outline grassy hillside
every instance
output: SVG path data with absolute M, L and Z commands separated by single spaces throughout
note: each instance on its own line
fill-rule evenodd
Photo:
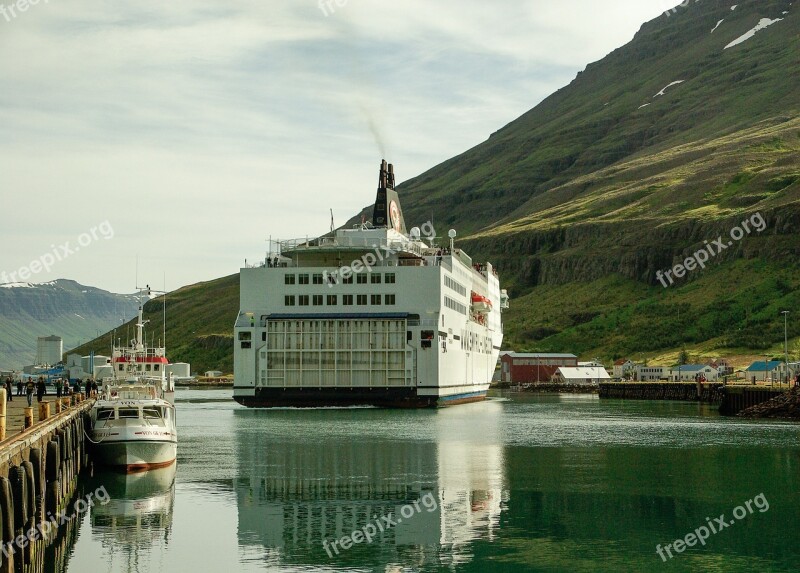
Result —
M 237 274 L 219 279 L 188 286 L 166 295 L 166 337 L 167 355 L 171 362 L 190 362 L 193 372 L 203 372 L 209 370 L 232 372 L 233 324 L 238 311 L 239 299 L 239 278 Z M 84 356 L 93 350 L 97 353 L 107 355 L 112 345 L 112 335 L 123 342 L 134 337 L 134 320 L 74 350 Z M 144 309 L 145 320 L 150 320 L 145 329 L 148 342 L 162 339 L 164 297 L 158 297 L 146 303 Z

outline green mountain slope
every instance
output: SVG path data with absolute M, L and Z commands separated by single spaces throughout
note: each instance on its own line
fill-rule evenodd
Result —
M 796 310 L 800 291 L 797 257 L 800 252 L 800 11 L 790 0 L 745 1 L 731 11 L 732 2 L 702 0 L 645 24 L 630 43 L 586 68 L 574 81 L 476 147 L 399 186 L 407 222 L 419 225 L 431 219 L 441 236 L 452 226 L 459 230 L 459 242 L 474 258 L 494 261 L 512 297 L 512 308 L 506 316 L 508 344 L 518 349 L 571 350 L 587 357 L 629 356 L 668 359 L 684 346 L 700 354 L 778 353 L 784 339 L 780 309 Z M 663 289 L 657 277 L 706 245 L 757 216 L 765 224 L 708 259 L 705 270 L 697 270 Z M 238 305 L 232 295 L 224 312 L 215 304 L 216 319 L 194 333 L 180 323 L 167 335 L 188 352 L 201 347 L 197 333 L 229 335 Z M 198 309 L 212 306 L 212 287 L 198 286 L 192 291 Z M 737 45 L 726 47 L 765 20 L 772 23 Z M 800 329 L 790 324 L 790 336 L 800 337 Z
M 588 214 L 573 201 L 606 191 L 593 176 L 622 161 L 636 159 L 648 164 L 651 157 L 661 161 L 650 169 L 651 174 L 685 162 L 690 156 L 671 156 L 670 150 L 728 137 L 730 143 L 738 132 L 745 138 L 738 146 L 747 147 L 749 137 L 757 137 L 760 123 L 777 125 L 796 117 L 800 104 L 800 8 L 790 8 L 791 0 L 752 1 L 741 3 L 731 12 L 731 2 L 704 0 L 645 24 L 632 42 L 586 68 L 573 82 L 475 148 L 403 184 L 404 209 L 411 219 L 423 221 L 433 215 L 435 224 L 459 226 L 462 234 L 509 224 L 560 205 L 562 215 L 549 223 L 590 220 L 608 213 L 607 205 L 600 205 Z M 738 46 L 724 50 L 725 46 L 755 26 L 761 18 L 784 18 Z M 667 185 L 663 193 L 669 203 L 705 204 L 703 182 L 698 180 L 693 197 L 677 197 Z M 621 204 L 630 202 L 634 195 L 612 197 Z M 796 172 L 797 162 L 783 166 L 789 175 Z M 643 194 L 651 185 L 640 185 L 638 191 Z M 680 81 L 657 96 L 665 86 Z M 711 34 L 720 19 L 725 21 Z
M 166 340 L 167 356 L 171 362 L 189 362 L 193 371 L 201 373 L 211 369 L 232 372 L 233 325 L 238 311 L 239 299 L 239 278 L 237 274 L 226 277 L 185 287 L 166 295 L 166 309 L 163 296 L 148 301 L 144 307 L 144 319 L 149 321 L 145 328 L 147 342 L 161 340 L 164 324 L 164 315 L 166 310 Z M 91 350 L 106 355 L 110 352 L 113 337 L 123 342 L 134 337 L 134 325 L 136 321 L 132 320 L 119 328 L 73 350 L 86 356 Z

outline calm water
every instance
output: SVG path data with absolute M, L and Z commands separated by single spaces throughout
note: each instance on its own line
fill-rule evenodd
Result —
M 436 411 L 336 410 L 253 411 L 240 408 L 229 399 L 230 390 L 184 390 L 178 393 L 180 440 L 177 470 L 129 478 L 101 473 L 85 484 L 85 492 L 104 485 L 113 501 L 90 510 L 79 522 L 67 555 L 68 572 L 343 571 L 796 571 L 800 556 L 800 426 L 773 422 L 749 422 L 720 418 L 710 408 L 678 403 L 601 401 L 593 397 L 545 397 L 508 395 L 483 403 Z M 656 544 L 667 545 L 722 515 L 732 525 L 665 562 L 656 554 Z M 763 494 L 740 521 L 733 519 L 734 508 Z M 340 544 L 344 535 L 361 542 L 345 550 Z

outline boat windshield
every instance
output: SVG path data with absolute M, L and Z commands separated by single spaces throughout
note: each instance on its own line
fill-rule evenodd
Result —
M 134 418 L 139 418 L 139 410 L 135 408 L 120 408 L 118 412 L 118 419 Z
M 97 415 L 97 420 L 107 420 L 114 419 L 114 408 L 104 408 L 98 410 Z
M 163 408 L 159 407 L 153 408 L 147 408 L 143 409 L 143 415 L 144 419 L 161 419 L 163 416 Z

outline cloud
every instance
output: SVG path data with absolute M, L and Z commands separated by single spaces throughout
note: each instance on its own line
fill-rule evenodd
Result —
M 326 17 L 316 1 L 290 2 L 243 0 L 228 4 L 182 0 L 166 3 L 133 1 L 53 0 L 32 7 L 10 22 L 0 24 L 0 147 L 1 197 L 5 214 L 0 270 L 11 271 L 40 255 L 53 243 L 70 239 L 105 218 L 114 224 L 115 237 L 36 280 L 66 277 L 116 291 L 131 291 L 135 254 L 140 255 L 140 274 L 166 275 L 170 288 L 235 272 L 244 259 L 259 257 L 269 236 L 288 238 L 325 231 L 331 207 L 340 223 L 373 199 L 377 165 L 385 152 L 403 181 L 476 144 L 568 82 L 581 68 L 628 41 L 643 22 L 664 10 L 661 4 L 623 0 L 601 4 L 587 1 L 425 1 L 351 0 Z

